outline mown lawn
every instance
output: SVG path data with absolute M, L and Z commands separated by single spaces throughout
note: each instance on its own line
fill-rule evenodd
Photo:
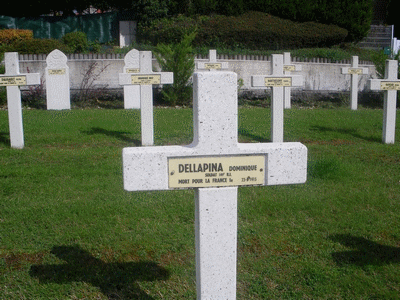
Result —
M 123 190 L 121 148 L 140 145 L 140 116 L 139 111 L 88 109 L 65 111 L 24 110 L 25 149 L 21 150 L 10 149 L 7 111 L 0 111 L 0 299 L 195 299 L 194 204 L 194 191 L 128 192 Z M 285 111 L 285 141 L 300 141 L 309 148 L 307 184 L 301 185 L 239 188 L 238 261 L 238 299 L 400 299 L 400 122 L 398 113 L 395 145 L 382 145 L 382 110 L 362 109 L 355 111 L 339 109 L 294 109 Z M 192 137 L 192 109 L 155 108 L 155 145 L 188 144 Z M 240 108 L 239 113 L 240 142 L 269 142 L 270 109 Z

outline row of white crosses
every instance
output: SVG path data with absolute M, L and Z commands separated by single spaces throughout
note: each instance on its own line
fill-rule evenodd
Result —
M 238 143 L 238 132 L 237 75 L 232 72 L 198 72 L 193 75 L 194 98 L 193 108 L 194 134 L 193 144 L 185 146 L 160 146 L 127 148 L 123 149 L 123 162 L 124 188 L 129 191 L 145 191 L 183 189 L 195 188 L 195 230 L 197 299 L 236 299 L 237 222 L 237 187 L 245 185 L 266 185 L 297 184 L 306 182 L 307 164 L 307 148 L 300 143 Z

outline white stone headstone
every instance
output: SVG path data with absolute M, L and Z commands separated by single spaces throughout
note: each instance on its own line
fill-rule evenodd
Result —
M 139 86 L 140 92 L 141 125 L 142 145 L 149 146 L 154 144 L 154 133 L 153 110 L 153 93 L 152 86 L 162 84 L 173 84 L 173 72 L 152 72 L 152 51 L 139 51 L 140 72 L 136 73 L 119 73 L 119 84 L 125 86 L 134 85 Z
M 383 127 L 383 135 L 382 139 L 384 144 L 393 144 L 395 141 L 396 110 L 397 95 L 397 91 L 400 90 L 400 81 L 398 78 L 398 60 L 386 60 L 385 73 L 385 79 L 373 79 L 369 80 L 369 88 L 372 90 L 384 90 Z
M 49 54 L 46 59 L 47 67 L 45 68 L 46 88 L 47 110 L 58 110 L 69 109 L 71 108 L 70 99 L 70 87 L 69 68 L 67 65 L 67 56 L 61 51 L 56 49 Z
M 197 62 L 197 69 L 198 71 L 205 70 L 214 71 L 227 70 L 228 68 L 228 62 L 218 62 L 217 59 L 217 51 L 215 50 L 209 50 L 209 61 L 207 62 Z
M 350 89 L 351 93 L 350 97 L 351 107 L 352 110 L 357 110 L 358 102 L 358 76 L 361 75 L 367 75 L 368 73 L 368 68 L 363 68 L 359 67 L 359 63 L 358 56 L 353 56 L 352 59 L 351 67 L 342 67 L 341 69 L 343 74 L 351 75 L 351 82 Z
M 284 75 L 283 60 L 283 54 L 272 54 L 271 66 L 272 74 L 270 75 L 252 75 L 252 87 L 272 87 L 272 98 L 271 107 L 272 111 L 271 118 L 271 138 L 272 142 L 283 142 L 284 107 L 284 97 L 283 95 L 284 87 L 288 87 L 303 86 L 303 77 L 300 75 Z
M 123 85 L 124 95 L 124 109 L 140 109 L 140 85 Z M 140 53 L 137 49 L 132 49 L 126 54 L 124 59 L 125 65 L 123 71 L 125 73 L 132 74 L 140 72 Z
M 19 73 L 19 67 L 18 52 L 9 52 L 4 54 L 5 66 L 5 74 L 0 76 L 0 86 L 6 86 L 8 111 L 9 125 L 11 148 L 23 149 L 24 145 L 23 123 L 22 114 L 21 95 L 20 86 L 31 85 L 36 85 L 40 84 L 40 73 Z
M 127 148 L 123 149 L 124 188 L 129 191 L 145 191 L 195 188 L 195 220 L 197 299 L 236 299 L 237 220 L 237 187 L 244 185 L 269 185 L 305 183 L 307 171 L 307 148 L 300 143 L 238 143 L 238 132 L 237 74 L 230 72 L 220 72 L 199 72 L 193 74 L 194 98 L 193 118 L 194 122 L 194 139 L 192 144 L 185 146 L 168 146 Z
M 283 61 L 284 75 L 288 75 L 287 76 L 291 74 L 291 72 L 297 71 L 301 71 L 302 70 L 302 66 L 298 64 L 293 64 L 292 65 L 290 52 L 284 52 L 283 57 Z M 291 87 L 284 87 L 284 108 L 286 109 L 290 109 L 291 107 Z

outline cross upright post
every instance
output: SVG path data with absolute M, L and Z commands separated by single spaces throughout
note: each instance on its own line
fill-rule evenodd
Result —
M 228 68 L 228 62 L 217 62 L 217 51 L 215 50 L 209 50 L 209 61 L 207 62 L 198 62 L 197 65 L 197 69 L 198 71 L 203 70 L 215 71 L 220 70 L 227 70 Z
M 129 191 L 139 191 L 185 189 L 195 189 L 195 217 L 196 273 L 197 299 L 236 299 L 237 218 L 237 186 L 256 185 L 297 184 L 305 182 L 307 170 L 307 148 L 300 143 L 238 143 L 237 75 L 233 72 L 221 72 L 199 72 L 193 74 L 194 98 L 193 118 L 194 122 L 194 139 L 190 145 L 184 146 L 133 147 L 123 149 L 124 188 Z
M 292 64 L 291 60 L 291 56 L 290 52 L 284 52 L 283 57 L 283 63 L 284 75 L 289 75 L 294 71 L 300 71 L 302 70 L 302 66 L 297 64 Z M 286 109 L 290 109 L 291 107 L 291 87 L 284 87 L 284 108 Z
M 342 74 L 346 74 L 351 75 L 351 83 L 350 88 L 351 94 L 350 98 L 351 104 L 351 109 L 353 110 L 357 110 L 358 102 L 358 76 L 361 75 L 367 75 L 368 73 L 368 68 L 361 68 L 359 67 L 359 63 L 358 56 L 353 56 L 352 59 L 351 67 L 343 67 L 341 68 Z
M 154 144 L 154 133 L 153 110 L 153 94 L 152 85 L 159 84 L 173 84 L 173 72 L 152 72 L 152 51 L 140 51 L 139 55 L 140 65 L 140 70 L 138 74 L 124 73 L 119 73 L 119 83 L 124 86 L 129 85 L 136 85 L 140 86 L 140 99 L 141 119 L 141 123 L 142 145 L 146 146 L 150 146 Z
M 283 55 L 279 54 L 273 54 L 271 62 L 272 75 L 252 75 L 252 87 L 272 87 L 272 97 L 271 108 L 272 112 L 271 117 L 271 138 L 272 142 L 283 142 L 284 107 L 283 100 L 283 92 L 285 87 L 301 86 L 303 83 L 303 77 L 299 75 L 284 75 L 283 60 Z
M 397 92 L 400 88 L 400 81 L 398 78 L 398 60 L 386 60 L 385 71 L 385 79 L 369 79 L 369 86 L 370 90 L 383 90 L 384 92 L 383 124 L 383 133 L 382 137 L 383 143 L 388 144 L 393 144 L 395 141 L 396 110 Z
M 11 147 L 19 149 L 24 148 L 23 121 L 22 114 L 21 93 L 20 86 L 29 85 L 36 85 L 40 84 L 40 77 L 39 73 L 20 73 L 19 70 L 18 52 L 6 52 L 4 56 L 5 62 L 5 74 L 0 76 L 0 86 L 6 86 L 8 111 L 9 125 Z

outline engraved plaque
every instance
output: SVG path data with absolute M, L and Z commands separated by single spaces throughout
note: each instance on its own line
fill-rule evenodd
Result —
M 292 86 L 292 78 L 288 77 L 275 77 L 277 78 L 266 77 L 265 80 L 265 86 L 270 87 L 288 87 Z
M 383 90 L 400 90 L 400 82 L 396 82 L 382 81 L 380 85 L 382 91 Z
M 265 181 L 265 155 L 247 156 L 220 156 L 200 157 L 178 158 L 169 158 L 168 163 L 169 188 L 190 188 L 213 187 L 241 186 L 252 185 L 262 185 Z
M 284 71 L 288 71 L 292 72 L 290 71 L 295 71 L 296 69 L 295 65 L 284 65 L 283 68 Z
M 51 75 L 65 75 L 66 73 L 66 69 L 62 68 L 64 69 L 48 69 L 48 74 Z
M 26 85 L 26 76 L 4 76 L 0 77 L 0 86 L 17 86 Z
M 222 64 L 220 63 L 205 63 L 204 65 L 206 70 L 207 69 L 215 69 L 217 70 L 222 69 Z
M 356 74 L 361 75 L 363 74 L 363 70 L 359 68 L 349 68 L 348 70 L 348 74 Z
M 139 73 L 140 71 L 140 69 L 138 68 L 127 68 L 126 71 L 126 73 Z
M 145 85 L 160 84 L 161 82 L 161 75 L 132 75 L 131 78 L 131 84 L 141 85 Z

